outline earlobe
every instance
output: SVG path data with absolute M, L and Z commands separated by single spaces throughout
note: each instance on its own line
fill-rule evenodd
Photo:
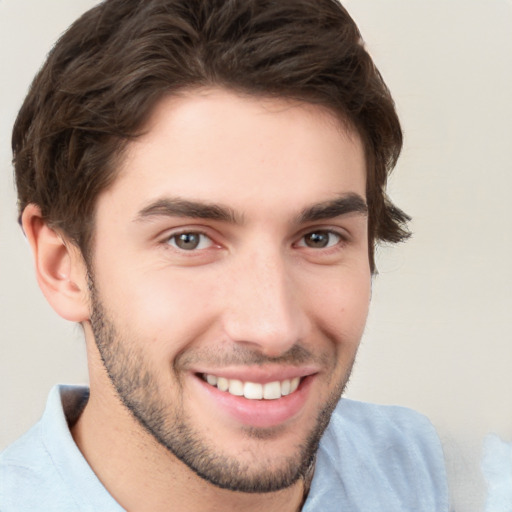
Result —
M 86 267 L 79 249 L 64 238 L 56 231 L 47 225 L 41 214 L 39 207 L 33 204 L 29 204 L 22 213 L 22 226 L 32 249 L 38 283 L 44 295 L 52 307 L 61 317 L 74 322 L 83 322 L 89 319 L 87 276 Z

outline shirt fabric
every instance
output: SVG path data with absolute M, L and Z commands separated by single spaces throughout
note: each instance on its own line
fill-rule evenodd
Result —
M 303 512 L 446 512 L 449 508 L 443 454 L 437 434 L 428 420 L 418 413 L 401 407 L 376 405 L 341 399 L 324 434 L 317 455 L 315 470 L 308 497 L 303 507 Z M 84 387 L 57 386 L 51 391 L 43 417 L 34 427 L 0 455 L 0 512 L 120 512 L 124 510 L 112 497 L 96 476 L 74 442 L 68 426 L 76 421 L 88 400 L 88 389 Z
M 485 508 L 485 512 L 512 512 L 512 443 L 504 441 L 497 434 L 488 434 L 484 440 L 483 450 L 482 471 L 486 481 L 488 494 Z

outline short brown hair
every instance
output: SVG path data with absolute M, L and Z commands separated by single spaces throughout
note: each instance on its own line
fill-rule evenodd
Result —
M 355 128 L 363 140 L 367 162 L 367 198 L 369 210 L 369 264 L 374 268 L 374 246 L 377 241 L 397 242 L 407 238 L 406 224 L 408 217 L 388 200 L 385 191 L 387 176 L 396 163 L 402 144 L 402 133 L 390 93 L 365 48 L 357 26 L 343 7 L 335 0 L 106 0 L 80 17 L 58 41 L 34 81 L 16 120 L 12 140 L 20 213 L 30 202 L 38 205 L 46 222 L 67 235 L 87 255 L 92 239 L 96 198 L 116 177 L 118 159 L 129 140 L 137 136 L 158 100 L 176 91 L 205 86 L 218 86 L 255 95 L 293 98 L 326 106 Z

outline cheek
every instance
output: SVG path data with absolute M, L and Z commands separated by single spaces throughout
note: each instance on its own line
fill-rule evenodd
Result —
M 315 315 L 323 329 L 331 335 L 340 344 L 345 346 L 352 345 L 356 350 L 363 333 L 368 313 L 371 294 L 371 280 L 369 272 L 363 272 L 353 273 L 349 276 L 333 275 L 327 286 L 317 290 L 315 294 L 311 295 L 314 305 Z
M 207 280 L 190 275 L 186 272 L 163 272 L 134 272 L 128 277 L 119 281 L 117 286 L 112 283 L 105 295 L 109 311 L 113 312 L 122 331 L 132 339 L 145 342 L 145 350 L 152 351 L 175 353 L 186 344 L 198 339 L 212 324 L 214 315 L 213 306 L 216 301 L 211 299 L 216 290 Z

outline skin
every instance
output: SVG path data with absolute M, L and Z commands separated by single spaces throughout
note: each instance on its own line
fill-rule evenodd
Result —
M 246 97 L 218 89 L 206 89 L 164 99 L 155 109 L 144 135 L 129 145 L 115 183 L 97 199 L 93 259 L 88 269 L 76 249 L 44 225 L 35 206 L 27 207 L 23 224 L 36 255 L 39 283 L 59 314 L 84 325 L 88 353 L 91 397 L 72 433 L 84 456 L 111 494 L 127 510 L 147 511 L 174 510 L 299 510 L 303 497 L 303 473 L 349 376 L 365 324 L 370 297 L 371 278 L 368 255 L 364 152 L 359 136 L 322 107 L 281 100 Z M 264 383 L 297 375 L 304 377 L 296 399 L 250 402 L 210 387 L 200 376 L 205 373 Z M 183 446 L 194 455 L 178 453 Z M 177 235 L 187 234 L 182 245 Z

